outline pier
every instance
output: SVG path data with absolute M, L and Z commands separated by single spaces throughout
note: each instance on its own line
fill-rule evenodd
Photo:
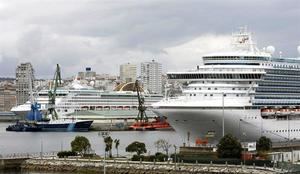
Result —
M 249 174 L 247 173 L 260 174 L 283 173 L 286 171 L 274 168 L 250 166 L 239 165 L 235 165 L 206 164 L 177 163 L 167 162 L 145 162 L 139 161 L 117 160 L 108 160 L 80 159 L 78 158 L 74 159 L 40 158 L 33 158 L 25 161 L 21 166 L 22 170 L 37 171 L 55 171 L 76 172 L 103 173 L 105 167 L 107 173 L 120 174 L 124 173 L 141 174 L 147 173 L 152 174 L 158 174 L 169 173 L 173 174 L 186 173 L 198 173 L 202 174 L 211 173 L 240 173 Z

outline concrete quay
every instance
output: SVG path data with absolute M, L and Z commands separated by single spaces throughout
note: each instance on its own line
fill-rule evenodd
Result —
M 114 174 L 163 174 L 167 173 L 174 174 L 188 174 L 192 173 L 205 174 L 235 174 L 233 173 L 248 174 L 250 173 L 255 174 L 262 174 L 285 173 L 285 171 L 277 169 L 251 166 L 231 165 L 202 164 L 179 163 L 159 162 L 137 162 L 122 160 L 106 160 L 76 159 L 69 159 L 47 158 L 36 158 L 32 159 L 28 159 L 21 165 L 21 169 L 25 171 L 51 171 L 87 173 L 104 173 L 104 165 L 107 173 Z

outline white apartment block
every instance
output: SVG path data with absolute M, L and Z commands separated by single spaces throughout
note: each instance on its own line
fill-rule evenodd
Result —
M 134 64 L 126 63 L 128 64 L 124 64 L 120 65 L 120 80 L 123 82 L 134 82 L 136 81 L 137 71 L 137 66 Z
M 141 63 L 141 79 L 143 83 L 144 87 L 144 89 L 147 89 L 150 93 L 154 93 L 161 94 L 162 92 L 162 65 L 159 63 L 153 60 L 150 62 L 145 62 Z
M 34 70 L 31 64 L 32 63 L 21 63 L 16 69 L 16 93 L 17 105 L 19 105 L 23 104 L 29 100 L 30 86 L 33 88 L 34 88 Z

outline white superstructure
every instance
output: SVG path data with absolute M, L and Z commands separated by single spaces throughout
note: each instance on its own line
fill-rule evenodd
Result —
M 132 118 L 136 118 L 138 111 L 138 104 L 137 93 L 133 91 L 104 91 L 95 89 L 89 86 L 84 86 L 75 80 L 71 85 L 57 89 L 56 94 L 56 101 L 55 108 L 57 113 L 59 117 L 64 118 L 71 118 L 80 117 L 76 113 L 83 111 L 91 111 L 99 113 L 99 117 L 109 117 L 109 115 L 113 115 L 114 117 L 119 116 L 125 119 L 129 117 Z M 49 100 L 48 93 L 49 90 L 42 90 L 37 93 L 36 101 L 40 106 L 40 110 L 47 112 Z M 29 101 L 27 103 L 12 108 L 11 110 L 18 115 L 24 116 L 31 110 L 31 105 Z M 145 104 L 148 108 L 153 103 L 160 101 L 164 96 L 157 94 L 151 94 L 143 93 L 145 100 Z M 82 116 L 78 119 L 88 119 L 88 116 Z M 149 115 L 153 117 L 154 115 L 150 110 L 149 112 L 153 115 Z M 130 85 L 135 83 L 134 82 L 126 84 Z M 90 119 L 99 119 L 97 118 L 89 118 Z
M 174 129 L 184 137 L 189 137 L 193 141 L 199 138 L 209 137 L 212 142 L 218 140 L 225 134 L 230 133 L 244 141 L 255 141 L 261 136 L 266 136 L 270 138 L 274 141 L 283 141 L 295 139 L 300 139 L 300 58 L 276 58 L 272 56 L 274 49 L 271 45 L 266 49 L 260 51 L 252 40 L 251 35 L 244 27 L 239 32 L 233 34 L 233 51 L 229 52 L 209 54 L 203 57 L 204 66 L 197 66 L 196 70 L 179 72 L 167 72 L 169 82 L 180 82 L 182 85 L 182 95 L 174 98 L 170 97 L 160 102 L 153 104 L 154 112 L 162 116 L 167 116 L 169 121 Z

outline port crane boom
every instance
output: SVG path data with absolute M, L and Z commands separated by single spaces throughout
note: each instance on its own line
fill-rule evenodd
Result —
M 52 83 L 50 83 L 50 85 L 48 95 L 49 99 L 48 114 L 50 114 L 52 117 L 52 119 L 58 119 L 57 113 L 55 109 L 56 93 L 57 87 L 62 84 L 60 67 L 59 64 L 57 64 L 56 69 Z
M 148 118 L 145 111 L 146 111 L 146 108 L 144 104 L 144 99 L 141 95 L 139 81 L 137 80 L 136 79 L 135 86 L 137 92 L 138 102 L 139 105 L 138 108 L 139 113 L 138 111 L 137 121 L 143 123 L 148 122 Z

